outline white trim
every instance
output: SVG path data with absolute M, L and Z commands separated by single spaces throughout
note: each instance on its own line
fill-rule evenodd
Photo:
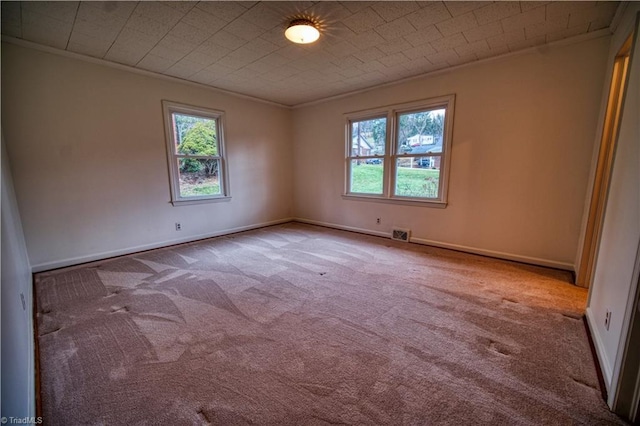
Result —
M 194 235 L 182 238 L 169 240 L 89 255 L 65 259 L 57 261 L 37 264 L 32 266 L 32 272 L 35 273 L 113 257 L 179 244 L 192 242 L 203 239 L 210 238 L 291 222 L 297 222 L 381 237 L 386 238 L 391 238 L 391 233 L 309 219 L 297 217 L 291 217 L 262 223 L 221 230 L 213 232 Z M 466 246 L 411 237 L 409 242 L 481 255 L 501 259 L 571 271 L 575 271 L 572 264 L 544 259 L 518 255 Z
M 474 254 L 500 259 L 564 270 L 574 272 L 574 265 L 569 263 L 508 253 L 449 243 L 430 240 L 420 238 L 410 237 L 409 242 L 418 244 L 431 246 Z M 302 218 L 295 217 L 291 220 L 298 222 L 355 232 L 387 238 L 391 238 L 391 233 L 360 228 Z
M 402 197 L 398 196 L 390 197 L 385 197 L 381 195 L 358 193 L 346 193 L 341 195 L 344 200 L 360 201 L 377 202 L 400 205 L 405 205 L 418 207 L 447 208 L 447 202 L 435 201 L 430 199 Z
M 227 167 L 224 131 L 225 111 L 184 104 L 168 100 L 161 100 L 164 119 L 167 155 L 170 179 L 171 201 L 174 206 L 198 203 L 222 201 L 227 201 L 231 198 Z M 203 156 L 176 154 L 176 132 L 173 113 L 188 115 L 215 121 L 216 135 L 217 155 Z M 182 196 L 180 192 L 180 173 L 177 162 L 177 158 L 204 158 L 218 160 L 218 180 L 220 188 L 220 194 L 212 195 Z
M 612 374 L 611 366 L 608 359 L 604 345 L 600 336 L 597 332 L 596 321 L 593 317 L 593 313 L 590 307 L 587 307 L 585 313 L 588 325 L 598 360 L 605 384 L 606 390 L 610 394 Z
M 293 218 L 285 218 L 256 224 L 243 226 L 211 232 L 189 236 L 182 238 L 167 240 L 160 242 L 131 247 L 98 253 L 55 261 L 37 264 L 32 266 L 32 272 L 34 273 L 46 271 L 63 267 L 71 266 L 93 261 L 102 260 L 114 257 L 131 254 L 152 249 L 161 248 L 173 245 L 192 242 L 204 239 L 218 237 L 230 234 L 286 223 L 293 221 Z
M 574 272 L 574 265 L 570 263 L 562 262 L 546 259 L 515 254 L 461 245 L 418 238 L 411 237 L 410 242 L 470 253 L 495 258 L 540 266 L 548 267 L 558 269 Z
M 226 202 L 231 201 L 231 196 L 214 196 L 212 197 L 193 197 L 189 198 L 187 197 L 183 197 L 178 200 L 171 201 L 171 204 L 176 207 L 190 205 L 203 204 L 207 203 Z
M 35 391 L 36 387 L 35 380 L 36 373 L 35 362 L 35 332 L 34 317 L 36 312 L 34 311 L 35 302 L 33 290 L 33 279 L 31 278 L 29 283 L 30 285 L 26 297 L 28 297 L 27 301 L 30 301 L 30 305 L 27 310 L 28 316 L 28 325 L 30 338 L 28 345 L 29 349 L 28 360 L 28 371 L 29 375 L 27 381 L 27 389 L 31 390 L 28 395 L 28 410 L 29 408 L 28 416 L 32 417 L 36 417 L 36 398 Z
M 105 60 L 51 47 L 5 35 L 2 35 L 1 40 L 16 45 L 66 57 L 86 62 L 105 66 L 142 75 L 171 81 L 176 83 L 180 83 L 196 87 L 200 89 L 205 89 L 231 96 L 275 106 L 286 109 L 291 109 L 291 106 L 268 100 L 200 83 L 176 77 L 137 68 L 127 65 Z
M 354 115 L 344 114 L 346 130 L 345 146 L 346 150 L 345 165 L 345 182 L 344 189 L 346 194 L 362 195 L 387 199 L 389 195 L 386 182 L 388 178 L 389 142 L 389 132 L 391 120 L 391 113 L 386 109 L 375 109 L 373 110 L 359 112 Z M 383 155 L 379 155 L 361 156 L 359 152 L 355 157 L 353 154 L 353 124 L 375 120 L 385 120 L 385 146 Z M 381 160 L 383 165 L 382 188 L 382 193 L 352 193 L 348 191 L 351 189 L 351 178 L 353 171 L 353 161 L 364 161 L 368 158 L 377 158 Z
M 639 240 L 634 267 L 625 309 L 621 329 L 621 337 L 619 341 L 615 363 L 613 367 L 612 384 L 615 388 L 613 392 L 609 392 L 609 396 L 608 401 L 609 407 L 615 410 L 615 406 L 620 396 L 623 368 L 631 353 L 637 353 L 638 349 L 630 339 L 633 325 L 634 316 L 640 314 L 636 309 L 640 309 L 640 305 L 638 305 L 636 297 L 638 290 L 637 286 L 640 281 L 640 242 Z M 640 385 L 636 384 L 636 393 Z M 638 402 L 635 396 L 634 403 Z
M 31 271 L 31 265 L 24 235 L 23 221 L 20 214 L 17 203 L 13 177 L 9 167 L 6 143 L 4 137 L 4 132 L 0 128 L 0 144 L 1 174 L 0 181 L 1 185 L 0 198 L 3 233 L 2 238 L 10 238 L 12 242 L 12 261 L 16 261 L 12 282 L 11 298 L 16 294 L 23 296 L 24 310 L 17 309 L 15 317 L 23 316 L 25 320 L 25 331 L 22 327 L 18 327 L 27 341 L 27 349 L 22 355 L 26 360 L 26 371 L 19 366 L 17 373 L 26 384 L 26 389 L 17 396 L 16 401 L 15 414 L 23 417 L 36 418 L 36 392 L 35 383 L 36 379 L 35 356 L 35 326 L 34 322 L 35 306 L 33 278 Z M 7 253 L 3 253 L 2 263 L 4 263 Z M 6 281 L 3 271 L 2 282 Z M 3 343 L 8 347 L 8 343 L 13 343 L 8 341 Z M 5 296 L 4 288 L 1 295 Z M 25 401 L 27 406 L 22 406 Z M 17 323 L 11 326 L 19 326 Z
M 424 204 L 426 206 L 435 205 L 439 207 L 446 207 L 447 203 L 448 191 L 449 170 L 451 162 L 451 147 L 453 135 L 453 123 L 455 111 L 455 93 L 431 98 L 384 106 L 378 106 L 371 109 L 352 112 L 343 114 L 345 120 L 346 134 L 345 180 L 343 197 L 360 197 L 382 200 L 386 202 L 407 201 Z M 401 115 L 412 114 L 436 110 L 441 109 L 445 110 L 442 138 L 442 151 L 433 155 L 426 153 L 415 154 L 399 152 L 399 124 Z M 398 179 L 398 160 L 402 158 L 416 158 L 435 156 L 440 156 L 439 181 L 437 191 L 437 197 L 430 198 L 396 194 Z M 384 156 L 380 156 L 353 154 L 353 123 L 377 120 L 386 119 L 385 149 Z M 368 158 L 381 158 L 383 162 L 383 182 L 382 193 L 364 193 L 352 191 L 353 162 L 363 160 Z
M 621 1 L 618 6 L 610 24 L 609 29 L 611 34 L 615 33 L 620 23 L 629 4 L 629 1 Z
M 386 232 L 369 230 L 369 229 L 360 228 L 348 226 L 325 222 L 302 218 L 295 217 L 291 220 L 296 222 L 326 227 L 341 230 L 359 233 L 381 237 L 386 238 L 390 238 L 391 234 Z

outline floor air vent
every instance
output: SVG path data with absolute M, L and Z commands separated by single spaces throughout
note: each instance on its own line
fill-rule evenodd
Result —
M 392 234 L 391 238 L 398 241 L 409 242 L 409 237 L 410 231 L 405 229 L 402 229 L 396 228 L 392 230 Z

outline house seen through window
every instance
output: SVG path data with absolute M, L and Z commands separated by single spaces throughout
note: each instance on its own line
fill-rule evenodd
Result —
M 445 203 L 446 197 L 448 157 L 451 133 L 454 95 L 410 105 L 401 105 L 348 117 L 348 142 L 346 196 L 391 199 L 426 202 Z
M 213 200 L 227 197 L 227 186 L 224 170 L 225 165 L 223 153 L 222 112 L 187 106 L 165 101 L 163 103 L 167 136 L 167 143 L 171 180 L 172 202 L 207 200 Z
M 395 195 L 425 198 L 438 198 L 444 128 L 445 109 L 433 109 L 423 111 L 400 114 L 398 116 L 398 133 L 397 137 L 398 151 L 396 163 Z
M 383 194 L 383 180 L 384 160 L 386 148 L 386 133 L 387 121 L 386 117 L 365 120 L 355 121 L 351 122 L 351 140 L 352 144 L 351 149 L 351 188 L 352 192 L 375 194 Z

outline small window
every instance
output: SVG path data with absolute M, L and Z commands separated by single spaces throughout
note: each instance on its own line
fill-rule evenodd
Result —
M 394 195 L 405 197 L 441 200 L 441 187 L 440 182 L 444 136 L 444 125 L 446 113 L 446 108 L 425 109 L 397 114 L 397 138 L 396 173 Z
M 229 199 L 223 141 L 222 112 L 163 101 L 169 170 L 171 179 L 171 196 L 173 204 Z
M 369 194 L 384 194 L 384 180 L 383 176 L 386 147 L 387 117 L 381 117 L 358 120 L 354 120 L 350 122 L 349 130 L 350 152 L 348 159 L 350 166 L 350 187 L 352 193 Z
M 345 197 L 362 197 L 395 201 L 430 203 L 442 207 L 446 205 L 450 142 L 451 138 L 454 95 L 409 104 L 395 105 L 384 109 L 347 116 L 347 135 L 346 190 Z

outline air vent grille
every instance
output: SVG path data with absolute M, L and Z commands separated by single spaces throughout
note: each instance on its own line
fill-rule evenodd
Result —
M 406 229 L 395 228 L 392 230 L 392 234 L 391 238 L 398 241 L 409 242 L 410 231 Z

